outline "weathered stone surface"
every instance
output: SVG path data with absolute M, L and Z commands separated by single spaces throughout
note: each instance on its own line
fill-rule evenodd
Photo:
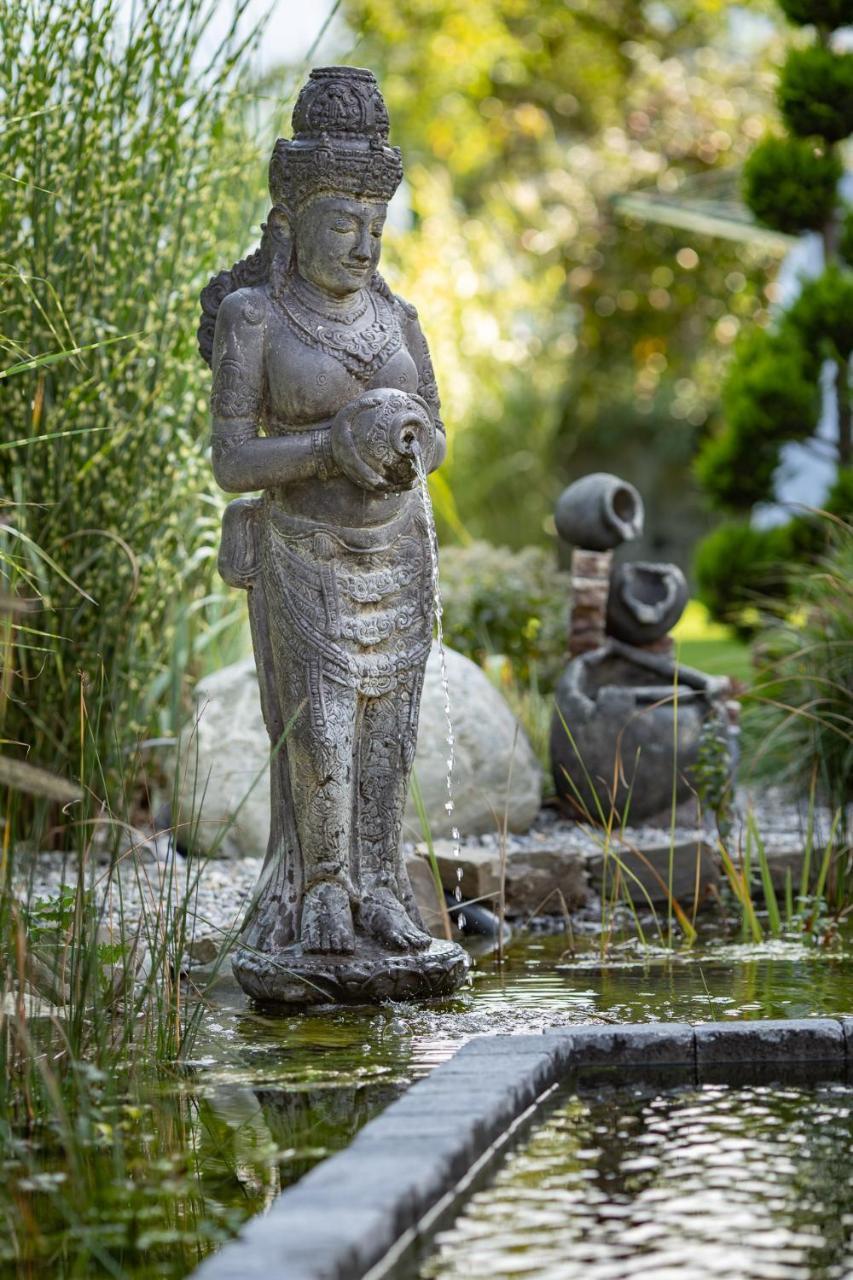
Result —
M 297 943 L 276 953 L 264 953 L 241 946 L 232 955 L 232 969 L 244 991 L 261 1004 L 272 1006 L 305 1006 L 328 1003 L 377 1003 L 387 1000 L 423 999 L 452 994 L 464 980 L 470 964 L 467 954 L 453 941 L 434 939 L 425 950 L 389 952 L 367 939 L 352 955 L 310 953 Z
M 446 931 L 447 911 L 443 896 L 439 898 L 431 866 L 425 857 L 417 853 L 407 855 L 406 867 L 414 896 L 424 924 L 433 937 L 443 938 L 447 936 Z
M 421 690 L 435 622 L 437 548 L 426 475 L 442 463 L 446 446 L 435 375 L 416 310 L 390 291 L 377 272 L 387 203 L 403 178 L 400 151 L 388 145 L 388 113 L 372 71 L 338 66 L 312 69 L 293 106 L 293 139 L 277 139 L 268 168 L 271 207 L 258 251 L 212 278 L 201 294 L 200 354 L 211 367 L 211 458 L 216 481 L 234 497 L 224 511 L 218 565 L 227 584 L 246 591 L 265 736 L 255 771 L 270 774 L 267 836 L 263 870 L 242 926 L 233 971 L 248 994 L 271 1003 L 308 1003 L 318 998 L 376 1000 L 448 993 L 465 978 L 466 956 L 454 943 L 432 943 L 418 913 L 403 861 L 401 827 L 416 745 Z M 234 737 L 231 718 L 213 754 Z
M 223 856 L 259 856 L 267 845 L 270 817 L 269 737 L 262 718 L 255 661 L 250 657 L 206 677 L 196 688 L 194 717 L 181 736 L 178 820 L 184 840 L 194 833 L 198 848 Z M 454 819 L 464 836 L 495 830 L 503 816 L 511 759 L 512 775 L 509 801 L 509 830 L 526 831 L 537 814 L 541 799 L 541 772 L 527 739 L 500 693 L 476 664 L 452 650 L 448 652 L 448 669 L 455 740 Z M 449 835 L 452 821 L 446 812 L 447 731 L 437 654 L 434 649 L 427 664 L 415 764 L 433 836 Z M 423 834 L 410 798 L 404 823 L 411 838 L 419 840 Z
M 506 871 L 507 910 L 511 914 L 526 915 L 545 914 L 560 915 L 564 906 L 570 911 L 582 906 L 588 900 L 589 888 L 586 870 L 582 858 L 573 850 L 554 845 L 536 849 L 512 851 L 507 858 Z
M 618 1026 L 602 1026 L 594 1025 L 554 1030 L 545 1034 L 544 1039 L 556 1048 L 562 1071 L 583 1070 L 590 1067 L 664 1067 L 685 1065 L 692 1066 L 695 1061 L 694 1029 L 689 1024 L 667 1023 L 647 1023 Z
M 596 890 L 612 899 L 620 861 L 628 871 L 621 874 L 619 897 L 624 898 L 626 887 L 637 906 L 647 906 L 649 898 L 655 905 L 667 902 L 670 883 L 670 846 L 667 842 L 629 847 L 617 844 L 612 854 L 597 853 L 587 860 L 587 871 Z M 715 850 L 703 838 L 676 843 L 672 848 L 672 895 L 685 910 L 690 910 L 695 899 L 699 905 L 714 897 L 720 882 L 719 862 Z
M 448 732 L 438 652 L 434 646 L 427 663 L 421 706 L 415 771 L 422 793 L 433 837 L 449 837 L 454 824 L 464 836 L 496 831 L 507 809 L 509 830 L 526 832 L 535 818 L 541 802 L 541 770 L 526 735 L 504 699 L 479 666 L 455 651 L 447 650 L 447 670 L 455 748 L 453 779 L 454 814 L 446 813 L 447 785 Z M 423 836 L 411 795 L 406 807 L 405 830 L 410 839 L 419 840 Z
M 551 729 L 551 754 L 555 788 L 569 811 L 595 819 L 600 807 L 606 819 L 614 812 L 617 822 L 628 809 L 632 821 L 646 819 L 672 802 L 674 789 L 677 803 L 689 797 L 693 788 L 691 773 L 697 763 L 703 727 L 711 715 L 722 715 L 729 682 L 674 663 L 670 658 L 610 639 L 600 648 L 570 660 L 557 685 Z
M 434 848 L 443 886 L 452 893 L 460 886 L 464 900 L 484 900 L 494 907 L 500 900 L 502 881 L 505 887 L 507 913 L 511 915 L 562 914 L 564 904 L 569 911 L 581 906 L 588 900 L 589 890 L 584 856 L 575 849 L 560 846 L 558 842 L 544 844 L 540 847 L 508 850 L 503 864 L 499 847 L 483 848 L 462 845 L 458 857 L 454 855 L 452 841 L 435 841 Z
M 659 643 L 679 620 L 686 606 L 689 594 L 686 579 L 678 565 L 638 561 L 620 564 L 612 574 L 607 605 L 606 632 L 629 645 L 648 646 Z
M 844 1033 L 840 1022 L 830 1019 L 815 1018 L 731 1023 L 716 1023 L 699 1026 L 695 1029 L 698 1068 L 701 1075 L 704 1068 L 744 1063 L 779 1063 L 792 1064 L 824 1061 L 843 1063 L 846 1057 Z
M 624 1080 L 661 1079 L 667 1070 L 685 1073 L 671 1080 L 693 1079 L 696 1047 L 707 1064 L 706 1074 L 723 1071 L 721 1078 L 740 1079 L 744 1062 L 783 1070 L 786 1078 L 795 1078 L 810 1063 L 815 1072 L 845 1062 L 842 1020 L 816 1019 L 801 1021 L 729 1024 L 693 1028 L 686 1024 L 570 1025 L 542 1035 L 476 1037 L 363 1129 L 346 1151 L 330 1158 L 281 1195 L 266 1215 L 250 1222 L 239 1237 L 203 1263 L 195 1274 L 198 1280 L 265 1280 L 282 1273 L 290 1280 L 354 1280 L 381 1261 L 403 1233 L 457 1186 L 458 1180 L 556 1079 L 577 1072 L 588 1082 L 624 1074 Z M 853 1030 L 853 1018 L 843 1020 Z

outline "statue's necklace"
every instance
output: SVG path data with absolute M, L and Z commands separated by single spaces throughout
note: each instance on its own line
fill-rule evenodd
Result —
M 296 279 L 292 279 L 276 299 L 287 322 L 296 335 L 307 345 L 337 360 L 358 380 L 368 382 L 402 346 L 402 338 L 392 307 L 381 295 L 372 290 L 363 290 L 353 305 L 338 306 L 309 295 Z M 359 324 L 367 314 L 367 322 Z

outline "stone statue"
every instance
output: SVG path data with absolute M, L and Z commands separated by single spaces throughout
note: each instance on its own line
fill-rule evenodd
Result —
M 459 987 L 468 967 L 465 953 L 454 943 L 431 939 L 422 926 L 401 854 L 401 825 L 408 780 L 414 759 L 422 679 L 432 640 L 434 587 L 430 519 L 417 481 L 445 457 L 445 436 L 430 355 L 414 307 L 393 294 L 377 270 L 387 204 L 403 176 L 400 151 L 388 145 L 387 109 L 371 71 L 331 66 L 313 70 L 293 109 L 293 139 L 276 141 L 268 171 L 272 205 L 258 251 L 212 280 L 202 294 L 201 353 L 212 366 L 212 456 L 216 480 L 230 493 L 264 493 L 230 502 L 223 524 L 219 569 L 227 582 L 247 590 L 263 713 L 273 746 L 271 831 L 264 868 L 232 964 L 242 988 L 258 1000 L 285 1004 L 443 995 Z

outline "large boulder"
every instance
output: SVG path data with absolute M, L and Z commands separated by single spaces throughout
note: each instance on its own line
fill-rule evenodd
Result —
M 449 836 L 454 822 L 464 837 L 495 830 L 507 811 L 509 830 L 526 831 L 538 812 L 541 798 L 541 772 L 529 742 L 503 697 L 478 666 L 454 650 L 447 650 L 447 669 L 455 744 L 453 785 L 454 815 L 446 813 L 447 727 L 439 658 L 435 647 L 427 664 L 415 767 L 433 836 Z M 178 812 L 172 818 L 182 825 L 179 841 L 220 856 L 259 856 L 266 848 L 269 825 L 269 741 L 261 715 L 257 676 L 253 659 L 248 657 L 205 678 L 195 689 L 195 715 L 180 737 Z M 405 818 L 405 836 L 419 840 L 423 835 L 411 796 Z
M 426 667 L 415 768 L 433 837 L 449 836 L 455 824 L 463 837 L 495 831 L 502 822 L 506 809 L 509 831 L 527 831 L 541 805 L 541 771 L 529 740 L 503 697 L 479 666 L 451 648 L 445 651 L 455 753 L 453 777 L 454 812 L 450 816 L 444 808 L 448 798 L 447 787 L 448 729 L 438 650 L 434 645 Z M 411 794 L 406 809 L 406 834 L 418 839 L 423 838 Z

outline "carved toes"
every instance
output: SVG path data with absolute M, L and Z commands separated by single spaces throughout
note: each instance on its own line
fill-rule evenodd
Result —
M 315 885 L 308 891 L 303 902 L 301 932 L 301 942 L 305 952 L 335 954 L 351 954 L 355 948 L 355 938 L 349 896 L 343 885 L 332 882 L 324 882 Z
M 381 944 L 393 950 L 406 951 L 427 949 L 432 939 L 412 921 L 402 904 L 387 888 L 380 888 L 366 895 L 361 904 L 359 915 L 362 927 Z

